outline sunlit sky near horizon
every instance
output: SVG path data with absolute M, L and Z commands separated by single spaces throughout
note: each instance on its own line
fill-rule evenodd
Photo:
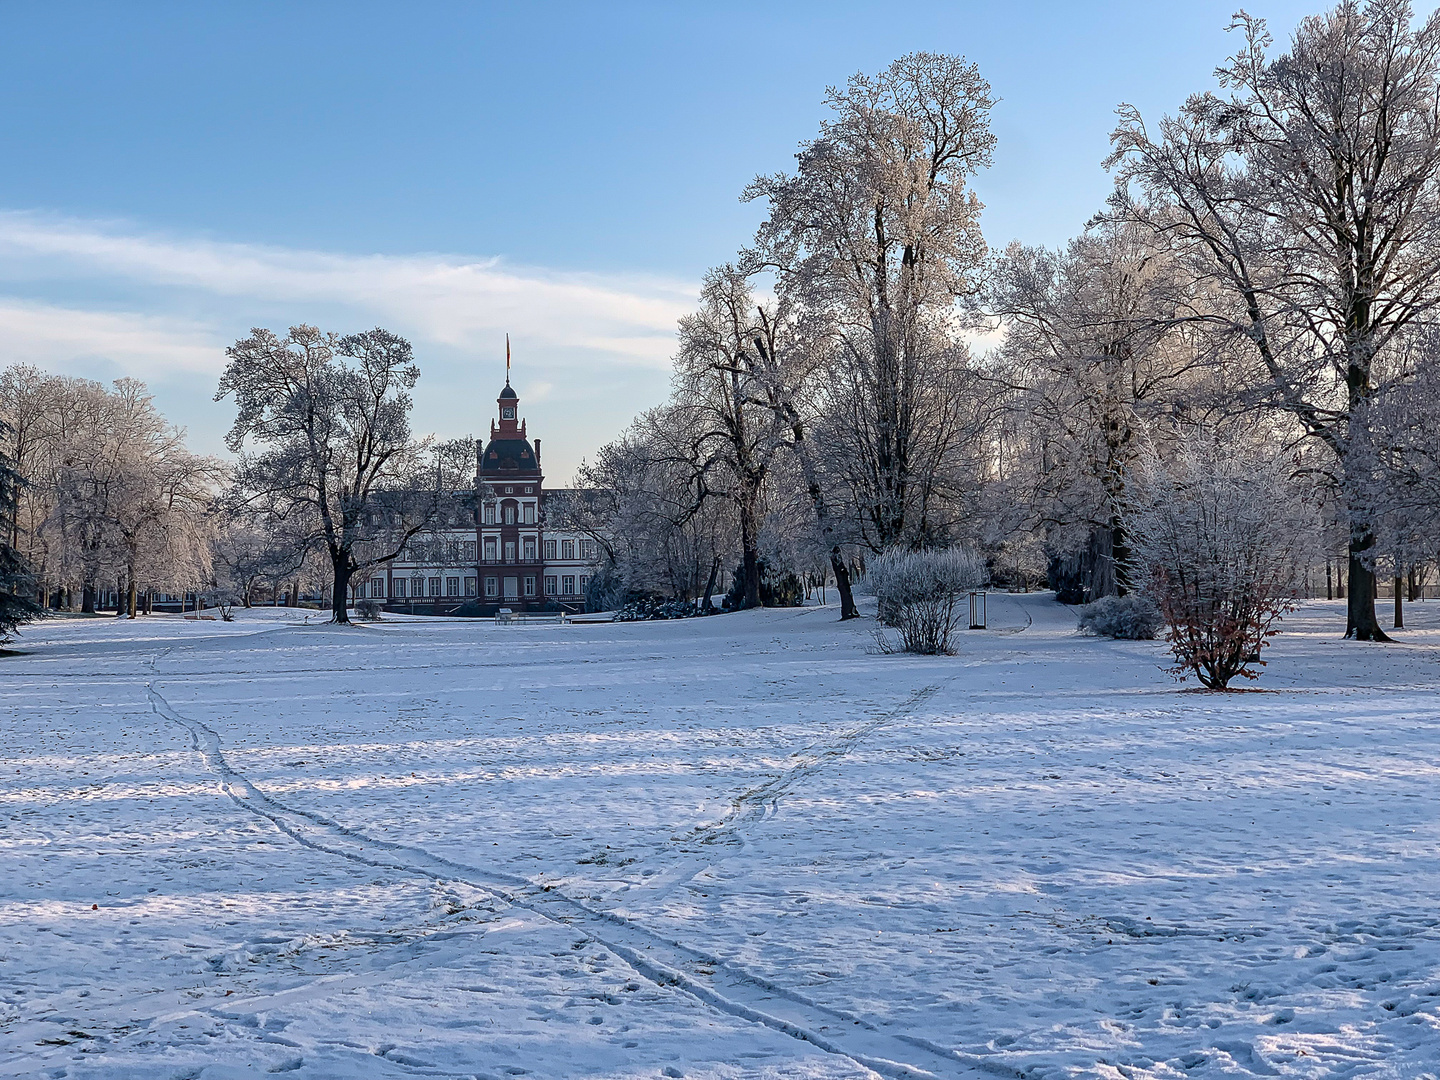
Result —
M 989 243 L 1063 244 L 1102 204 L 1111 184 L 1101 167 L 1118 102 L 1133 102 L 1152 121 L 1213 83 L 1212 71 L 1239 43 L 1224 31 L 1238 3 L 948 3 L 645 4 L 9 4 L 0 15 L 0 367 L 17 361 L 88 378 L 143 377 L 198 451 L 220 452 L 233 407 L 211 401 L 227 345 L 256 324 L 278 329 L 302 321 L 346 332 L 380 324 L 412 339 L 422 369 L 414 426 L 447 437 L 487 431 L 511 333 L 522 409 L 545 442 L 547 477 L 565 483 L 580 460 L 665 395 L 674 322 L 692 301 L 700 275 L 748 241 L 762 210 L 737 198 L 753 175 L 790 168 L 796 146 L 824 119 L 823 89 L 915 49 L 963 54 L 978 64 L 997 96 L 995 166 L 976 180 Z M 1278 42 L 1320 4 L 1260 1 L 1246 9 L 1269 20 Z

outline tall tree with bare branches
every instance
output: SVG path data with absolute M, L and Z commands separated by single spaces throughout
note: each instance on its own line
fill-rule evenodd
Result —
M 420 375 L 409 342 L 382 329 L 342 337 L 301 324 L 282 337 L 260 328 L 227 350 L 230 360 L 216 395 L 217 401 L 233 394 L 239 411 L 226 443 L 241 458 L 235 475 L 253 510 L 304 529 L 309 542 L 324 549 L 332 567 L 332 621 L 348 624 L 347 589 L 354 574 L 397 558 L 407 541 L 430 523 L 443 497 L 430 482 L 431 471 L 409 429 L 410 391 Z
M 1347 637 L 1385 641 L 1375 615 L 1376 507 L 1368 496 L 1376 460 L 1371 405 L 1390 377 L 1387 354 L 1399 335 L 1435 310 L 1440 294 L 1440 14 L 1416 24 L 1405 0 L 1349 1 L 1300 23 L 1286 52 L 1274 57 L 1264 21 L 1242 14 L 1233 22 L 1245 43 L 1217 73 L 1223 93 L 1196 94 L 1152 132 L 1133 107 L 1123 106 L 1109 164 L 1118 170 L 1114 214 L 1153 228 L 1188 259 L 1197 281 L 1225 299 L 1204 317 L 1213 328 L 1249 344 L 1262 370 L 1271 405 L 1286 412 L 1334 455 L 1338 490 L 1348 514 L 1349 578 Z

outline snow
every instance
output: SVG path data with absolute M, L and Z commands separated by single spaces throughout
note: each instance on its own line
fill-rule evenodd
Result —
M 990 630 L 963 633 L 956 658 L 879 655 L 867 624 L 838 624 L 833 606 L 667 623 L 521 626 L 413 619 L 343 630 L 260 608 L 229 622 L 54 620 L 28 629 L 0 671 L 0 1075 L 52 1077 L 593 1077 L 1435 1077 L 1440 1054 L 1440 774 L 1440 605 L 1412 604 L 1397 645 L 1343 642 L 1341 603 L 1311 602 L 1284 624 L 1256 693 L 1200 694 L 1166 677 L 1164 645 L 1080 637 L 1071 612 L 1041 594 L 990 597 Z

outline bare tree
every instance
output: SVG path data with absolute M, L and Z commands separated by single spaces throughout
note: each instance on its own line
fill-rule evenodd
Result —
M 1006 334 L 1000 352 L 1011 411 L 1028 458 L 1022 465 L 1023 482 L 1010 485 L 1033 512 L 1029 524 L 1044 530 L 1050 559 L 1049 578 L 1063 601 L 1081 603 L 1125 592 L 1129 584 L 1129 551 L 1122 518 L 1130 472 L 1138 456 L 1144 431 L 1157 418 L 1204 413 L 1212 357 L 1188 320 L 1198 302 L 1175 259 L 1145 230 L 1126 223 L 1100 222 L 1059 252 L 1013 245 L 998 261 L 984 300 L 989 315 L 999 318 Z
M 662 594 L 689 601 L 703 594 L 706 604 L 716 587 L 719 570 L 738 548 L 737 517 L 724 499 L 710 495 L 698 467 L 692 439 L 682 411 L 666 405 L 642 414 L 620 438 L 602 447 L 593 461 L 583 464 L 577 477 L 581 490 L 550 500 L 549 521 L 555 527 L 583 532 L 595 539 L 602 555 L 593 586 L 607 593 L 606 607 L 649 595 Z
M 688 443 L 686 459 L 693 467 L 699 497 L 723 496 L 733 503 L 737 512 L 744 572 L 744 608 L 761 606 L 759 555 L 763 487 L 781 443 L 778 413 L 766 404 L 766 387 L 756 378 L 754 342 L 760 332 L 748 277 L 729 266 L 708 272 L 702 288 L 700 310 L 681 319 L 672 398 L 677 434 L 684 433 Z
M 1177 662 L 1172 670 L 1181 677 L 1192 673 L 1209 689 L 1223 689 L 1237 676 L 1252 679 L 1277 622 L 1293 606 L 1298 570 L 1305 557 L 1305 537 L 1315 525 L 1293 480 L 1291 459 L 1268 448 L 1246 448 L 1238 438 L 1217 439 L 1212 435 L 1183 439 L 1169 463 L 1147 453 L 1127 516 L 1145 592 L 1155 601 L 1168 627 L 1167 637 Z
M 795 458 L 814 516 L 820 544 L 834 578 L 841 603 L 841 620 L 858 617 L 844 546 L 852 537 L 835 512 L 830 479 L 825 470 L 825 454 L 817 452 L 813 435 L 827 387 L 823 385 L 831 366 L 828 361 L 835 343 L 824 318 L 809 318 L 783 291 L 771 304 L 758 303 L 752 332 L 753 350 L 742 350 L 741 357 L 748 365 L 762 395 L 763 403 L 774 412 L 786 437 L 785 445 Z
M 15 534 L 12 524 L 23 479 L 11 465 L 11 460 L 5 451 L 3 439 L 10 431 L 8 423 L 0 417 L 0 646 L 7 642 L 20 624 L 34 618 L 41 610 L 27 595 L 31 590 L 30 569 L 11 541 Z
M 303 325 L 291 328 L 285 338 L 260 328 L 227 350 L 230 362 L 221 380 L 216 401 L 234 394 L 239 413 L 226 442 L 240 457 L 236 480 L 254 508 L 271 519 L 292 522 L 326 551 L 332 570 L 332 621 L 348 624 L 347 591 L 352 575 L 396 558 L 409 539 L 428 525 L 439 506 L 419 444 L 412 438 L 408 418 L 412 389 L 419 376 L 408 341 L 381 329 L 342 337 Z
M 1197 281 L 1225 299 L 1204 317 L 1213 328 L 1249 343 L 1263 369 L 1272 405 L 1287 412 L 1332 452 L 1349 520 L 1349 583 L 1347 637 L 1385 641 L 1375 616 L 1375 507 L 1364 497 L 1375 457 L 1370 402 L 1387 378 L 1386 352 L 1398 334 L 1433 310 L 1440 294 L 1440 14 L 1414 26 L 1411 7 L 1402 0 L 1349 1 L 1299 24 L 1287 53 L 1271 58 L 1265 22 L 1241 13 L 1232 25 L 1244 35 L 1244 46 L 1217 73 L 1226 95 L 1194 95 L 1152 135 L 1134 108 L 1123 105 L 1109 164 L 1119 170 L 1114 214 L 1154 229 L 1187 258 Z
M 856 458 L 850 475 L 877 547 L 921 541 L 935 470 L 933 438 L 946 432 L 947 377 L 965 359 L 952 327 L 955 298 L 973 291 L 986 249 L 977 223 L 981 204 L 966 187 L 967 177 L 989 164 L 994 138 L 989 129 L 990 89 L 974 65 L 956 57 L 916 52 L 899 59 L 877 76 L 854 75 L 844 88 L 826 93 L 834 116 L 798 154 L 795 174 L 760 177 L 746 189 L 746 199 L 766 198 L 770 212 L 757 237 L 756 261 L 775 268 L 805 307 L 828 313 L 839 333 L 844 379 L 835 396 L 852 410 L 844 429 L 853 437 Z

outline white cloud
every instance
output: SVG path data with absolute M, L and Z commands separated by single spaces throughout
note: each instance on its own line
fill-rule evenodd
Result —
M 0 273 L 15 279 L 106 282 L 152 296 L 154 308 L 194 307 L 196 292 L 211 299 L 205 306 L 249 322 L 281 315 L 283 321 L 315 320 L 308 310 L 317 305 L 335 305 L 366 317 L 358 323 L 380 322 L 417 340 L 489 352 L 507 330 L 518 346 L 599 351 L 612 362 L 664 368 L 671 352 L 675 323 L 693 299 L 694 289 L 683 283 L 632 277 L 615 277 L 508 266 L 495 259 L 467 259 L 442 255 L 362 256 L 149 235 L 111 225 L 47 218 L 22 212 L 0 212 Z
M 6 363 L 20 363 L 67 373 L 88 373 L 93 366 L 108 367 L 145 380 L 183 372 L 219 373 L 225 356 L 209 327 L 174 319 L 133 314 L 80 310 L 15 299 L 0 299 L 0 338 Z
M 498 259 L 440 255 L 362 256 L 169 236 L 122 223 L 84 221 L 0 210 L 0 364 L 27 362 L 54 372 L 109 380 L 121 374 L 146 379 L 171 420 L 189 427 L 194 446 L 214 452 L 233 409 L 210 401 L 227 345 L 256 325 L 279 330 L 302 321 L 345 332 L 382 325 L 413 340 L 424 375 L 416 395 L 416 429 L 454 434 L 485 430 L 503 367 L 505 333 L 514 343 L 518 387 L 529 406 L 547 402 L 530 416 L 531 431 L 545 436 L 551 479 L 563 482 L 581 458 L 619 431 L 636 411 L 663 398 L 677 319 L 695 303 L 696 286 L 664 279 L 563 272 L 509 265 Z

